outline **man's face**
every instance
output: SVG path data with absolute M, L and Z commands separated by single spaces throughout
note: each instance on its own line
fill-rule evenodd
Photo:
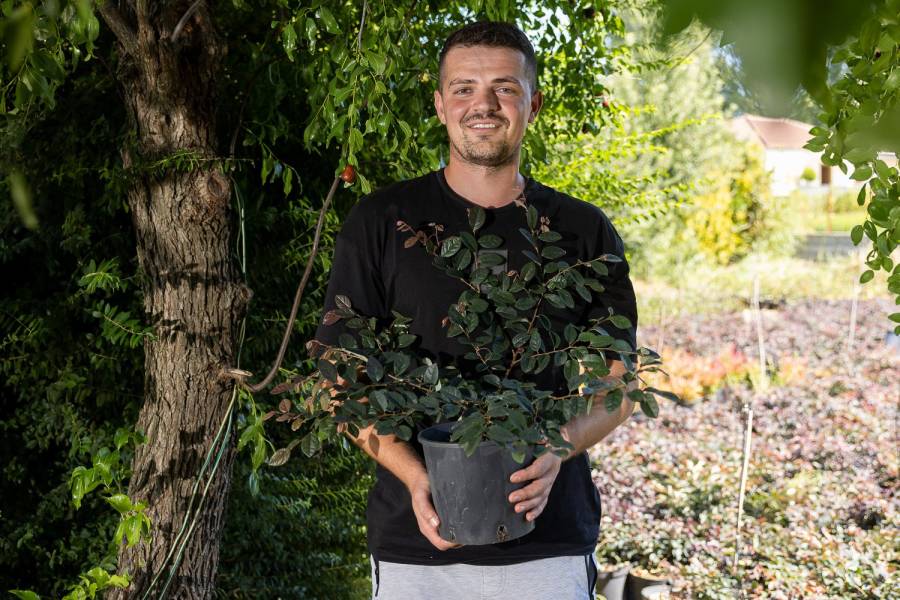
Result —
M 434 101 L 438 117 L 447 128 L 451 152 L 458 159 L 471 164 L 489 167 L 499 167 L 518 160 L 519 151 L 528 123 L 532 123 L 542 104 L 542 94 L 531 90 L 527 75 L 525 56 L 515 49 L 483 46 L 461 47 L 452 47 L 445 57 L 443 77 L 440 90 L 434 92 Z

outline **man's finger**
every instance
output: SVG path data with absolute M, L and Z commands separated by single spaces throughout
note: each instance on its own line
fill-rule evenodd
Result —
M 437 548 L 442 551 L 461 546 L 458 544 L 447 541 L 439 536 L 438 529 L 440 523 L 438 518 L 436 516 L 432 516 L 426 521 L 424 525 L 420 525 L 420 529 L 427 539 Z
M 544 496 L 538 496 L 533 498 L 532 498 L 519 502 L 515 504 L 514 509 L 516 513 L 521 513 L 536 508 L 544 502 Z
M 526 521 L 534 521 L 543 511 L 547 504 L 547 500 L 545 498 L 542 503 L 534 510 L 526 514 Z
M 437 548 L 441 551 L 460 546 L 458 544 L 449 542 L 440 537 L 438 530 L 440 521 L 436 513 L 430 500 L 427 496 L 417 494 L 414 500 L 414 511 L 416 514 L 421 533 Z
M 509 497 L 509 502 L 514 502 L 525 501 L 536 497 L 540 497 L 544 495 L 552 482 L 545 479 L 535 479 L 528 485 L 511 493 Z
M 540 475 L 540 471 L 538 469 L 537 463 L 534 463 L 528 467 L 514 472 L 510 477 L 510 481 L 513 483 L 517 483 L 535 479 Z
M 552 465 L 546 454 L 537 459 L 529 466 L 514 472 L 510 477 L 511 483 L 516 483 L 536 479 L 549 471 Z

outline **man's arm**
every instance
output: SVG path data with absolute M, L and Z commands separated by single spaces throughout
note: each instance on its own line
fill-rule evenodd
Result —
M 528 485 L 510 494 L 509 501 L 515 504 L 516 512 L 528 511 L 525 518 L 531 522 L 538 517 L 545 508 L 552 486 L 557 476 L 562 462 L 581 453 L 599 442 L 630 417 L 634 409 L 634 402 L 625 395 L 618 410 L 610 413 L 604 403 L 605 392 L 598 392 L 594 397 L 590 412 L 574 417 L 561 430 L 563 437 L 575 447 L 565 458 L 561 458 L 550 452 L 545 453 L 526 468 L 513 473 L 510 479 L 513 483 L 531 481 Z M 610 364 L 610 374 L 605 379 L 622 377 L 626 371 L 623 361 L 614 360 Z M 633 380 L 626 385 L 625 392 L 637 388 L 638 382 Z
M 576 416 L 562 428 L 563 437 L 575 447 L 565 459 L 570 458 L 590 448 L 602 440 L 617 427 L 631 416 L 634 410 L 634 402 L 628 398 L 627 392 L 638 388 L 638 382 L 635 380 L 628 383 L 623 392 L 623 398 L 618 410 L 610 413 L 606 408 L 604 403 L 605 391 L 595 394 L 590 412 L 583 415 Z M 609 364 L 610 374 L 603 380 L 608 380 L 614 378 L 621 379 L 626 371 L 623 361 L 615 360 Z

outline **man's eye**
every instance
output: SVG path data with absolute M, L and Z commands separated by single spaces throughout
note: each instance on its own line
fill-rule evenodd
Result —
M 470 88 L 464 87 L 466 88 L 457 88 L 457 89 L 454 93 L 460 94 L 458 93 L 466 92 L 470 91 Z

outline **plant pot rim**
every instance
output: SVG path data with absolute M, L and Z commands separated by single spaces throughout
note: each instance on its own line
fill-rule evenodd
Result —
M 602 572 L 608 572 L 621 570 L 626 568 L 630 569 L 634 567 L 630 562 L 609 563 L 597 560 L 597 566 L 598 570 Z
M 420 444 L 424 446 L 443 447 L 460 447 L 463 445 L 458 442 L 444 441 L 429 439 L 425 435 L 430 431 L 436 430 L 450 433 L 451 428 L 459 422 L 457 421 L 450 421 L 432 425 L 418 433 L 417 438 Z M 501 448 L 503 447 L 491 440 L 482 440 L 477 447 L 494 446 Z

